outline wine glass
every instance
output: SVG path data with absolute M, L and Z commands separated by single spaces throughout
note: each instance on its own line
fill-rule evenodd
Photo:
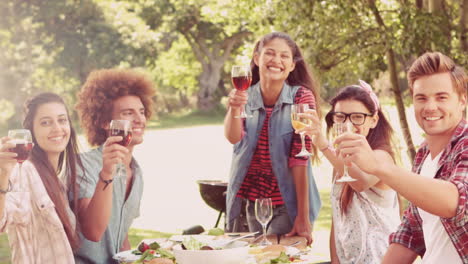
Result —
M 239 66 L 232 66 L 231 76 L 232 82 L 235 88 L 240 91 L 246 91 L 250 86 L 252 79 L 252 74 L 249 65 L 241 65 Z M 252 117 L 251 115 L 247 115 L 245 109 L 245 104 L 241 110 L 241 114 L 237 116 L 233 117 L 236 118 L 248 118 Z
M 258 222 L 262 225 L 263 231 L 263 237 L 261 241 L 259 243 L 260 246 L 265 246 L 273 244 L 267 239 L 266 231 L 266 227 L 267 225 L 271 220 L 273 215 L 273 211 L 271 198 L 259 198 L 255 200 L 255 215 Z
M 18 180 L 19 184 L 18 191 L 24 191 L 27 189 L 23 185 L 23 180 L 21 176 L 22 166 L 23 162 L 28 159 L 30 153 L 33 147 L 32 138 L 30 131 L 26 129 L 14 129 L 8 131 L 8 136 L 16 146 L 8 150 L 17 154 L 16 160 L 17 160 L 19 166 L 18 175 Z
M 125 147 L 126 147 L 130 144 L 132 137 L 132 129 L 131 122 L 128 120 L 111 120 L 110 125 L 109 132 L 109 136 L 121 136 L 122 140 L 118 142 L 117 143 Z M 118 167 L 118 172 L 117 177 L 124 176 L 120 173 L 123 169 L 123 164 L 119 162 Z
M 301 113 L 305 113 L 309 108 L 309 104 L 295 104 L 291 106 L 291 119 L 292 125 L 295 130 L 298 130 L 304 128 L 310 124 L 310 120 L 306 118 L 299 117 L 300 112 Z M 301 150 L 297 155 L 296 153 L 295 157 L 308 157 L 312 155 L 310 152 L 308 152 L 305 146 L 305 133 L 304 131 L 300 133 L 301 142 L 302 146 Z
M 348 122 L 344 122 L 346 123 L 334 123 L 333 126 L 334 133 L 335 137 L 336 137 L 346 132 L 353 132 L 353 127 L 352 123 Z M 341 177 L 335 181 L 338 182 L 352 182 L 357 180 L 349 176 L 347 164 L 344 164 L 344 171 L 342 177 Z

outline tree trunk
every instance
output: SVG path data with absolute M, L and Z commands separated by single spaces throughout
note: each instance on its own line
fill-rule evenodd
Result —
M 468 36 L 467 38 L 468 32 L 468 0 L 460 0 L 460 23 L 460 36 L 459 34 L 460 40 L 460 45 L 462 53 L 466 55 L 468 52 Z
M 438 26 L 440 28 L 440 32 L 444 35 L 447 42 L 445 43 L 451 43 L 452 39 L 451 31 L 452 29 L 452 24 L 451 26 L 452 21 L 449 20 L 449 13 L 448 15 L 445 9 L 445 4 L 444 0 L 429 0 L 428 5 L 428 11 L 432 14 L 434 14 L 442 19 L 442 23 L 439 23 Z M 446 50 L 438 50 L 444 53 L 446 54 L 444 55 L 450 56 L 450 49 Z M 431 45 L 431 49 L 433 50 L 437 50 L 437 46 L 436 44 L 432 42 Z
M 392 47 L 388 43 L 386 54 L 389 68 L 390 78 L 392 85 L 392 89 L 396 103 L 400 119 L 400 123 L 405 142 L 407 146 L 408 150 L 408 154 L 412 161 L 414 161 L 415 153 L 415 148 L 412 139 L 406 116 L 405 109 L 398 81 L 398 73 L 395 59 L 395 55 Z M 378 25 L 382 28 L 383 32 L 389 32 L 385 24 L 375 3 L 375 0 L 368 0 L 369 6 L 371 10 L 374 15 Z M 391 33 L 385 36 L 387 39 L 391 37 Z
M 200 89 L 197 94 L 197 108 L 203 111 L 207 112 L 213 109 L 217 105 L 218 101 L 215 97 L 215 92 L 218 87 L 219 82 L 221 77 L 221 72 L 223 68 L 224 60 L 219 60 L 215 61 L 211 61 L 207 64 L 203 64 L 203 71 L 199 78 Z
M 404 138 L 407 148 L 408 155 L 414 162 L 415 154 L 415 148 L 412 139 L 406 116 L 404 102 L 403 103 L 401 92 L 398 81 L 398 73 L 395 60 L 395 56 L 394 52 L 391 47 L 386 53 L 389 66 L 390 78 L 392 85 L 392 91 L 393 91 L 396 104 L 400 119 L 400 124 Z

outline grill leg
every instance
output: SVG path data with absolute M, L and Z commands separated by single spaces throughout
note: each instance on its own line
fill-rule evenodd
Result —
M 220 211 L 218 215 L 218 217 L 216 223 L 214 227 L 217 228 L 220 220 L 223 213 L 223 211 Z

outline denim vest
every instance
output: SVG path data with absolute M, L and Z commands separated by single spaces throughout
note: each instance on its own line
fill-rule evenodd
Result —
M 268 126 L 269 144 L 269 151 L 272 164 L 272 169 L 278 183 L 282 196 L 284 202 L 292 222 L 296 219 L 297 209 L 296 190 L 291 169 L 287 166 L 294 133 L 291 123 L 291 106 L 294 102 L 295 94 L 301 86 L 289 86 L 285 81 L 280 95 L 275 105 L 270 118 Z M 227 218 L 227 226 L 228 230 L 232 229 L 234 221 L 239 215 L 241 210 L 242 199 L 236 196 L 244 180 L 253 157 L 266 115 L 266 113 L 260 89 L 260 81 L 248 89 L 249 100 L 246 106 L 246 112 L 254 117 L 245 119 L 245 134 L 241 140 L 233 146 L 233 154 L 230 173 L 230 180 L 228 185 L 226 210 Z M 307 174 L 309 187 L 309 214 L 311 223 L 317 218 L 321 203 L 318 190 L 312 174 L 311 164 L 308 162 Z

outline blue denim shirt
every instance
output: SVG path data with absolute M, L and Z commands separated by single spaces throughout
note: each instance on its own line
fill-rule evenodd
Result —
M 133 180 L 133 185 L 127 200 L 125 200 L 126 185 L 126 181 L 125 177 L 115 177 L 113 183 L 112 208 L 109 222 L 104 234 L 99 242 L 95 242 L 88 240 L 80 233 L 81 242 L 81 246 L 75 254 L 75 259 L 76 263 L 119 263 L 112 259 L 113 255 L 118 253 L 126 237 L 133 220 L 139 216 L 140 212 L 140 202 L 142 197 L 143 187 L 142 171 L 134 158 L 130 165 L 134 173 Z M 100 172 L 102 168 L 102 146 L 80 155 L 83 164 L 85 175 L 78 167 L 78 177 L 77 182 L 79 186 L 79 199 L 84 198 L 92 198 L 94 194 Z
M 291 106 L 294 102 L 295 95 L 300 86 L 291 86 L 285 83 L 271 115 L 268 126 L 269 140 L 269 151 L 271 159 L 273 172 L 277 179 L 278 184 L 289 215 L 293 223 L 297 214 L 297 207 L 296 190 L 291 169 L 287 166 L 294 133 L 291 123 Z M 240 214 L 242 199 L 236 196 L 245 178 L 256 148 L 258 139 L 266 116 L 266 113 L 260 89 L 260 81 L 248 89 L 249 98 L 246 108 L 246 112 L 252 115 L 252 118 L 247 118 L 245 122 L 245 135 L 239 142 L 234 145 L 227 196 L 227 226 L 228 230 L 232 229 L 234 221 Z M 309 215 L 311 223 L 317 218 L 321 203 L 318 190 L 313 177 L 310 161 L 308 163 L 307 173 L 309 188 Z

